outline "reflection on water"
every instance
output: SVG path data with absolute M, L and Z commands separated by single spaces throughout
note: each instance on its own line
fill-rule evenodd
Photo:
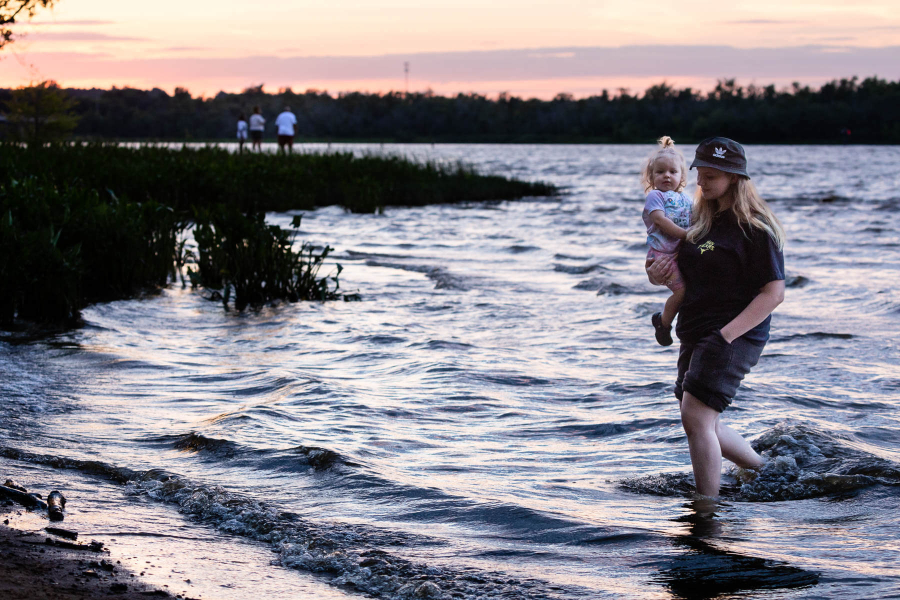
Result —
M 469 162 L 484 171 L 557 183 L 568 195 L 515 202 L 387 209 L 384 215 L 354 215 L 333 207 L 304 215 L 301 239 L 335 247 L 334 259 L 343 265 L 342 286 L 362 292 L 363 302 L 282 304 L 239 315 L 176 285 L 156 297 L 98 305 L 84 312 L 89 326 L 48 341 L 0 345 L 1 460 L 41 478 L 77 474 L 88 482 L 78 503 L 100 502 L 102 510 L 138 524 L 127 538 L 134 555 L 153 554 L 172 531 L 204 543 L 186 546 L 193 580 L 213 582 L 239 572 L 247 590 L 275 599 L 295 596 L 264 581 L 286 575 L 334 594 L 395 598 L 435 593 L 454 598 L 622 598 L 709 597 L 776 589 L 779 598 L 831 597 L 866 598 L 890 595 L 900 581 L 895 543 L 900 501 L 900 346 L 900 254 L 895 173 L 900 169 L 900 149 L 889 147 L 749 147 L 753 177 L 786 226 L 788 294 L 773 320 L 772 340 L 729 412 L 728 421 L 771 460 L 758 477 L 728 469 L 722 495 L 728 503 L 706 518 L 683 502 L 693 494 L 688 453 L 672 392 L 677 349 L 656 346 L 649 320 L 667 295 L 646 283 L 637 168 L 649 149 L 643 146 L 384 146 L 416 158 Z M 243 566 L 209 557 L 210 543 L 233 557 L 252 547 Z M 293 214 L 270 214 L 269 221 L 287 226 Z M 94 498 L 87 491 L 91 480 L 105 482 Z M 381 147 L 357 145 L 355 152 L 381 151 Z
M 669 588 L 674 598 L 689 600 L 704 600 L 738 592 L 789 588 L 806 588 L 818 583 L 819 574 L 778 562 L 723 550 L 719 546 L 727 546 L 727 540 L 722 539 L 723 527 L 719 515 L 712 511 L 716 508 L 704 499 L 687 505 L 688 513 L 673 520 L 686 525 L 687 532 L 674 538 L 673 543 L 686 549 L 660 566 L 659 577 Z

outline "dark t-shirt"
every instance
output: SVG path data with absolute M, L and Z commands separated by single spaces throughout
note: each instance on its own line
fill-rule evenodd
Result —
M 696 243 L 684 242 L 678 256 L 678 265 L 686 286 L 685 298 L 680 310 L 676 330 L 677 335 L 682 342 L 694 343 L 710 332 L 720 329 L 742 312 L 768 282 L 784 279 L 784 256 L 766 231 L 747 225 L 742 229 L 731 212 L 727 211 L 715 217 L 709 233 Z M 762 344 L 768 340 L 771 315 L 745 334 L 742 338 Z

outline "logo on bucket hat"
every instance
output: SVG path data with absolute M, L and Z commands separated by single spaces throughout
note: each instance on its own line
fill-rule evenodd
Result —
M 750 178 L 746 170 L 747 164 L 746 156 L 743 147 L 738 143 L 728 138 L 718 137 L 706 138 L 699 144 L 695 153 L 695 158 L 690 167 L 692 169 L 696 167 L 708 167 Z

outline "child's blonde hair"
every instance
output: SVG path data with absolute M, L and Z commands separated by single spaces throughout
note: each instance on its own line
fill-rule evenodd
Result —
M 687 166 L 685 158 L 681 152 L 675 146 L 674 140 L 668 136 L 662 136 L 658 141 L 658 148 L 648 157 L 643 166 L 641 176 L 641 183 L 645 194 L 653 189 L 653 170 L 655 162 L 662 157 L 669 157 L 676 161 L 680 168 L 681 172 L 681 180 L 675 191 L 682 191 L 686 185 L 687 171 Z
M 733 213 L 742 229 L 745 225 L 766 231 L 773 239 L 779 250 L 783 249 L 785 241 L 785 233 L 782 225 L 771 209 L 759 193 L 750 179 L 739 175 L 734 175 L 737 179 L 731 186 L 730 191 L 733 195 L 734 200 L 729 210 Z M 698 188 L 695 199 L 692 215 L 692 224 L 686 235 L 687 242 L 695 243 L 708 234 L 711 228 L 713 219 L 718 209 L 718 202 L 704 200 L 700 189 Z

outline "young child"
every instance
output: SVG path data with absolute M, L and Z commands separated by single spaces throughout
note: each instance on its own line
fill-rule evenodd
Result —
M 237 138 L 239 145 L 239 153 L 242 153 L 243 149 L 243 146 L 247 139 L 248 135 L 248 124 L 245 115 L 242 111 L 239 116 L 237 124 Z
M 658 139 L 658 147 L 644 164 L 641 181 L 647 195 L 642 217 L 647 230 L 648 258 L 656 258 L 664 254 L 676 253 L 691 223 L 692 200 L 682 192 L 686 184 L 687 171 L 685 157 L 675 147 L 674 141 L 668 135 Z M 661 346 L 672 345 L 671 326 L 684 298 L 685 289 L 681 274 L 676 269 L 671 278 L 665 284 L 672 292 L 662 312 L 653 314 L 652 319 L 656 339 Z

